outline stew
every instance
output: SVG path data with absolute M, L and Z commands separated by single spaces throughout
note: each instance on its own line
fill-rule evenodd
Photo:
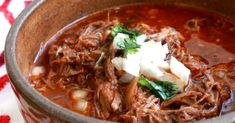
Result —
M 142 5 L 131 5 L 109 9 L 97 12 L 83 19 L 73 22 L 61 30 L 46 43 L 42 46 L 40 51 L 35 59 L 30 77 L 31 85 L 38 90 L 41 94 L 57 104 L 76 112 L 89 116 L 105 120 L 124 122 L 189 122 L 216 116 L 235 110 L 234 96 L 235 68 L 235 25 L 225 17 L 217 14 L 198 9 L 179 6 Z

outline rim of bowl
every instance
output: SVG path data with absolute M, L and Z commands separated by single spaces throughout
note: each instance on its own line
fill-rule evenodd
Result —
M 45 0 L 34 0 L 29 6 L 25 8 L 15 20 L 15 21 L 10 30 L 7 36 L 5 46 L 5 60 L 7 72 L 11 81 L 16 88 L 20 90 L 25 95 L 30 99 L 30 101 L 47 113 L 58 120 L 63 120 L 66 122 L 79 122 L 84 123 L 88 122 L 103 123 L 115 123 L 111 121 L 102 120 L 77 113 L 73 112 L 54 103 L 50 101 L 50 100 L 43 96 L 29 84 L 28 80 L 25 79 L 21 73 L 16 61 L 15 50 L 16 39 L 19 32 L 24 23 L 35 9 L 37 9 L 43 3 L 47 1 Z M 218 123 L 231 122 L 235 122 L 235 112 L 231 112 L 224 115 L 215 117 L 205 120 L 198 121 L 198 122 L 203 123 L 209 123 L 213 122 Z
M 43 3 L 47 1 L 45 0 L 34 0 L 29 6 L 24 9 L 16 19 L 9 32 L 6 39 L 5 50 L 5 61 L 8 75 L 15 88 L 19 89 L 23 95 L 26 95 L 30 100 L 33 103 L 54 118 L 63 120 L 66 122 L 91 122 L 102 123 L 107 122 L 114 123 L 110 121 L 101 120 L 96 118 L 90 117 L 77 113 L 71 111 L 56 104 L 52 102 L 48 99 L 35 90 L 23 76 L 20 71 L 20 70 L 16 61 L 15 48 L 17 35 L 24 23 L 26 21 L 33 11 L 37 9 Z

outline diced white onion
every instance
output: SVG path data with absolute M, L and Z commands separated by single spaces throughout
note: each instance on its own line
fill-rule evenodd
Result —
M 159 59 L 159 60 L 162 59 L 160 54 L 161 54 L 161 50 L 160 50 L 162 46 L 161 43 L 162 42 L 156 42 L 152 40 L 147 42 L 146 42 L 142 45 L 140 50 L 139 50 L 141 53 L 141 60 L 145 60 L 150 62 L 154 62 Z
M 118 45 L 124 45 L 124 41 L 126 41 L 123 39 L 130 40 L 129 36 L 127 34 L 119 33 L 114 37 L 113 42 L 113 48 L 116 49 L 120 49 L 120 47 Z M 125 46 L 123 46 L 123 47 L 124 47 Z
M 88 92 L 84 90 L 76 90 L 74 91 L 73 91 L 71 95 L 72 99 L 77 100 L 81 99 L 82 98 L 86 98 L 88 94 Z
M 116 57 L 111 60 L 113 61 L 111 61 L 114 66 L 117 70 L 122 70 L 123 68 L 123 66 L 124 58 L 120 57 Z
M 44 67 L 40 66 L 37 66 L 33 68 L 32 71 L 32 76 L 38 76 L 44 72 L 45 71 Z
M 139 76 L 140 65 L 139 67 L 140 56 L 137 53 L 133 54 L 128 54 L 127 57 L 128 58 L 116 57 L 113 59 L 112 60 L 113 65 L 114 65 L 117 70 L 123 70 L 128 73 L 134 76 Z
M 141 74 L 145 75 L 147 77 L 151 78 L 158 79 L 158 78 L 163 76 L 163 72 L 155 65 L 154 64 L 146 63 L 141 62 L 140 66 L 141 68 Z
M 170 61 L 166 60 L 166 58 L 169 53 L 169 49 L 167 43 L 163 45 L 161 41 L 167 37 L 170 36 L 178 36 L 179 34 L 174 28 L 166 27 L 168 28 L 163 28 L 160 33 L 151 36 L 154 36 L 156 40 L 152 40 L 146 41 L 148 37 L 144 34 L 141 35 L 136 38 L 137 44 L 141 45 L 141 46 L 136 53 L 130 54 L 128 53 L 126 57 L 125 58 L 119 57 L 112 59 L 113 64 L 117 70 L 123 70 L 128 73 L 126 75 L 122 76 L 120 80 L 124 82 L 128 82 L 130 81 L 132 77 L 128 76 L 127 77 L 128 74 L 137 77 L 141 74 L 147 77 L 162 81 L 168 81 L 176 83 L 179 87 L 180 88 L 182 89 L 187 85 L 190 74 L 190 70 L 174 57 L 171 56 L 171 57 Z M 124 39 L 129 39 L 129 36 L 125 34 L 119 33 L 118 33 L 116 37 L 114 39 L 113 44 L 114 48 L 119 49 L 118 45 L 124 45 Z M 171 73 L 165 72 L 169 70 L 171 71 Z
M 73 104 L 73 108 L 78 111 L 85 111 L 88 105 L 88 102 L 87 101 L 83 99 L 80 99 Z
M 159 68 L 168 69 L 169 69 L 169 63 L 166 61 L 165 60 L 167 54 L 169 53 L 167 44 L 166 44 L 162 46 L 161 42 L 156 42 L 152 40 L 151 41 L 145 42 L 142 45 L 140 49 L 137 50 L 139 51 L 133 54 L 127 54 L 126 58 L 118 57 L 114 57 L 116 58 L 112 59 L 112 62 L 117 70 L 123 70 L 128 73 L 134 76 L 138 77 L 140 73 L 146 76 L 151 76 L 152 78 L 156 78 L 163 75 Z
M 143 34 L 141 35 L 137 37 L 136 36 L 136 40 L 137 44 L 141 45 L 142 44 L 146 41 L 147 37 L 147 35 Z
M 164 50 L 164 48 L 161 43 L 162 42 L 149 41 L 147 42 L 146 42 L 142 45 L 141 50 L 140 52 L 142 53 L 141 57 L 140 68 L 141 74 L 145 75 L 146 77 L 155 78 L 153 79 L 158 79 L 158 78 L 163 76 L 163 72 L 158 68 L 162 68 L 167 69 L 169 68 L 169 63 L 165 61 L 164 60 L 168 52 L 165 52 L 168 50 Z
M 134 76 L 138 77 L 139 75 L 140 66 L 135 62 L 133 60 L 125 59 L 123 65 L 123 70 L 130 74 L 132 74 Z
M 139 75 L 140 67 L 139 63 L 140 65 L 140 55 L 137 51 L 137 53 L 131 54 L 127 54 L 127 57 L 124 61 L 123 66 L 123 70 L 130 74 L 133 74 L 131 75 L 138 77 Z
M 162 71 L 164 75 L 163 76 L 158 78 L 158 80 L 162 81 L 166 81 L 171 82 L 175 84 L 179 87 L 180 90 L 183 90 L 184 88 L 187 84 L 187 83 L 179 78 L 175 75 L 167 72 L 166 71 Z
M 167 43 L 162 46 L 163 48 L 163 52 L 164 54 L 168 54 L 169 53 L 169 49 Z
M 185 64 L 183 64 L 175 58 L 176 57 L 171 56 L 170 65 L 170 69 L 173 74 L 174 74 L 186 83 L 184 84 L 187 85 L 189 78 L 190 74 L 190 70 L 186 67 L 183 65 Z
M 161 43 L 162 42 L 149 41 L 147 42 L 145 42 L 142 46 L 140 50 L 141 50 L 140 52 L 142 53 L 141 58 L 141 62 L 145 61 L 149 61 L 147 62 L 152 63 L 156 65 L 161 68 L 168 69 L 169 69 L 169 64 L 166 60 L 165 62 L 166 55 L 170 52 L 165 48 L 169 48 L 168 47 L 166 43 L 163 47 Z

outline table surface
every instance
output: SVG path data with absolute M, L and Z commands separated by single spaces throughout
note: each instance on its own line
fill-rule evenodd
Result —
M 4 61 L 4 52 L 5 40 L 8 32 L 11 26 L 14 22 L 14 20 L 25 7 L 29 4 L 30 4 L 31 0 L 0 0 L 0 123 L 24 123 L 24 121 L 21 114 L 19 109 L 17 100 L 11 87 L 9 81 L 8 76 L 6 72 Z

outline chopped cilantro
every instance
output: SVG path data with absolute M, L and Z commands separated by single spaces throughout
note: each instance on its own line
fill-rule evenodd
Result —
M 117 44 L 119 48 L 123 49 L 124 50 L 124 54 L 130 53 L 131 54 L 136 53 L 138 51 L 137 48 L 140 48 L 140 45 L 137 44 L 135 40 L 127 40 L 125 39 L 123 44 Z
M 121 23 L 117 25 L 112 28 L 112 32 L 111 33 L 114 38 L 118 33 L 121 33 L 126 34 L 130 36 L 130 38 L 134 38 L 140 35 L 141 33 L 140 32 L 131 30 L 125 29 L 123 24 Z
M 164 101 L 165 100 L 167 100 L 171 98 L 176 95 L 179 91 L 179 89 L 176 84 L 166 81 L 151 81 L 143 77 L 140 77 L 140 78 L 138 83 L 142 86 L 147 88 L 157 97 Z
M 116 25 L 114 28 L 113 26 L 112 32 L 113 33 L 111 33 L 113 37 L 117 36 L 118 33 L 122 33 L 127 35 L 130 37 L 127 39 L 128 38 L 118 41 L 120 43 L 117 43 L 117 45 L 120 49 L 124 50 L 124 55 L 126 55 L 128 53 L 132 54 L 137 52 L 138 50 L 139 47 L 140 49 L 140 44 L 139 46 L 136 42 L 136 37 L 140 35 L 141 33 L 137 31 L 135 31 L 129 30 L 124 28 L 123 24 L 120 24 Z

